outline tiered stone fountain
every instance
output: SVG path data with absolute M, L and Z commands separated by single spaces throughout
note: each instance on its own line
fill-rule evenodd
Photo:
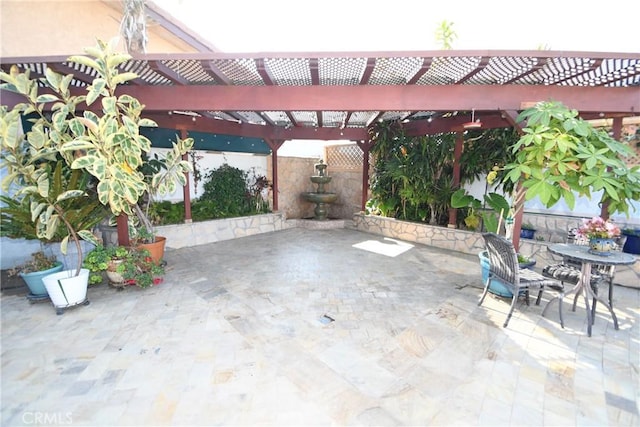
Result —
M 324 186 L 330 182 L 332 178 L 326 175 L 326 171 L 327 165 L 321 160 L 314 165 L 317 172 L 316 174 L 310 177 L 311 182 L 317 185 L 317 192 L 308 192 L 302 193 L 303 198 L 308 201 L 316 204 L 314 211 L 314 220 L 324 221 L 328 219 L 328 205 L 336 201 L 337 197 L 337 194 L 332 192 L 326 192 Z

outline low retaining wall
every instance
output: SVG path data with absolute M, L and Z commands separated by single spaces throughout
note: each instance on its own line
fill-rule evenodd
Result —
M 252 235 L 277 231 L 287 228 L 284 213 L 273 213 L 206 221 L 184 224 L 160 226 L 155 227 L 157 234 L 167 238 L 167 248 L 180 248 L 199 245 L 238 238 Z
M 425 224 L 403 221 L 391 218 L 356 213 L 353 218 L 353 228 L 361 231 L 410 242 L 418 243 L 445 249 L 449 249 L 468 254 L 476 255 L 484 249 L 484 241 L 480 233 Z M 553 258 L 551 253 L 547 249 L 548 244 L 554 242 L 520 239 L 519 253 L 536 260 L 536 265 L 534 269 L 538 271 L 548 264 L 558 262 L 559 258 Z M 616 282 L 627 286 L 640 287 L 640 261 L 630 266 L 619 266 L 616 271 Z
M 423 244 L 470 254 L 476 254 L 484 249 L 484 241 L 480 233 L 413 222 L 403 221 L 392 218 L 369 215 L 362 213 L 356 213 L 353 218 L 353 227 L 358 230 L 401 240 Z

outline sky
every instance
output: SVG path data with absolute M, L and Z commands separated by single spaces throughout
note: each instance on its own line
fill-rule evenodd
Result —
M 450 22 L 458 37 L 451 43 L 455 50 L 502 50 L 533 50 L 541 48 L 562 51 L 622 52 L 640 53 L 640 31 L 637 24 L 640 13 L 640 0 L 612 0 L 597 3 L 583 0 L 536 0 L 528 2 L 503 0 L 459 0 L 455 2 L 424 0 L 385 1 L 375 0 L 247 0 L 234 2 L 229 0 L 151 0 L 224 52 L 285 52 L 437 50 L 443 47 L 435 38 L 436 29 L 442 21 Z

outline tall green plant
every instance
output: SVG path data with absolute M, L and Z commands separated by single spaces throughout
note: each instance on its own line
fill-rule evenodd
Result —
M 412 137 L 405 135 L 400 123 L 394 122 L 378 123 L 369 130 L 374 144 L 371 151 L 374 157 L 375 172 L 371 184 L 372 197 L 367 204 L 370 212 L 404 219 L 422 221 L 432 224 L 446 224 L 452 195 L 455 190 L 453 186 L 453 177 L 454 148 L 457 136 L 453 133 Z M 496 163 L 504 164 L 507 159 L 508 148 L 515 140 L 513 131 L 495 130 L 471 131 L 465 135 L 465 147 L 461 160 L 461 183 L 471 182 L 489 171 Z
M 181 160 L 181 156 L 193 147 L 193 139 L 178 140 L 174 143 L 167 167 L 153 176 L 150 184 L 140 169 L 144 164 L 143 155 L 151 149 L 151 142 L 139 132 L 142 126 L 156 126 L 155 122 L 141 117 L 143 106 L 136 98 L 126 94 L 116 95 L 117 86 L 137 78 L 135 73 L 119 71 L 119 66 L 130 59 L 129 55 L 114 51 L 115 40 L 108 44 L 99 40 L 96 47 L 86 49 L 88 56 L 72 56 L 68 60 L 95 72 L 96 77 L 87 88 L 87 94 L 80 96 L 71 94 L 72 75 L 61 76 L 47 67 L 44 78 L 32 80 L 28 70 L 22 73 L 13 66 L 10 73 L 0 72 L 1 88 L 23 95 L 26 102 L 17 105 L 10 111 L 4 105 L 0 109 L 0 133 L 2 137 L 3 165 L 8 172 L 3 184 L 5 190 L 14 184 L 19 194 L 47 197 L 49 184 L 46 169 L 38 167 L 42 162 L 52 160 L 59 154 L 74 169 L 85 170 L 96 178 L 98 198 L 101 203 L 108 206 L 114 215 L 136 213 L 141 219 L 144 215 L 137 203 L 144 193 L 173 191 L 177 184 L 186 185 L 185 173 L 191 170 L 189 163 Z M 80 189 L 65 192 L 50 204 L 32 204 L 32 218 L 44 215 L 43 222 L 63 220 L 78 248 L 79 258 L 78 273 L 81 267 L 82 257 L 79 239 L 96 241 L 88 230 L 74 230 L 65 218 L 59 202 L 84 195 Z M 36 113 L 31 130 L 24 136 L 20 130 L 20 116 Z M 51 116 L 43 114 L 51 104 Z M 63 240 L 63 252 L 68 240 Z
M 563 199 L 571 209 L 575 206 L 576 195 L 591 198 L 591 192 L 602 190 L 600 203 L 607 208 L 609 214 L 620 212 L 629 216 L 630 202 L 640 200 L 640 166 L 628 167 L 623 158 L 633 155 L 630 147 L 614 139 L 604 130 L 595 128 L 588 122 L 580 118 L 577 111 L 555 101 L 538 102 L 535 106 L 521 112 L 517 118 L 518 122 L 525 122 L 524 133 L 512 149 L 516 159 L 503 167 L 506 173 L 502 181 L 519 185 L 515 195 L 517 210 L 521 209 L 525 201 L 537 197 L 548 208 Z
M 440 195 L 450 188 L 450 173 L 445 172 L 451 168 L 450 153 L 452 149 L 453 139 L 446 135 L 441 135 L 434 137 L 410 137 L 405 134 L 400 124 L 395 122 L 377 124 L 371 131 L 374 143 L 372 151 L 374 158 L 375 172 L 371 183 L 372 197 L 368 203 L 369 211 L 407 220 L 428 221 L 437 224 L 440 212 Z

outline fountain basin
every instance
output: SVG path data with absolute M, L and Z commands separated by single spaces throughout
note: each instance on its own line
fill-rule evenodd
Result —
M 334 203 L 337 199 L 337 193 L 325 192 L 322 193 L 318 192 L 307 192 L 302 194 L 303 198 L 309 202 L 318 203 Z
M 317 184 L 326 184 L 330 182 L 332 178 L 333 177 L 328 176 L 314 175 L 310 177 L 311 182 Z

